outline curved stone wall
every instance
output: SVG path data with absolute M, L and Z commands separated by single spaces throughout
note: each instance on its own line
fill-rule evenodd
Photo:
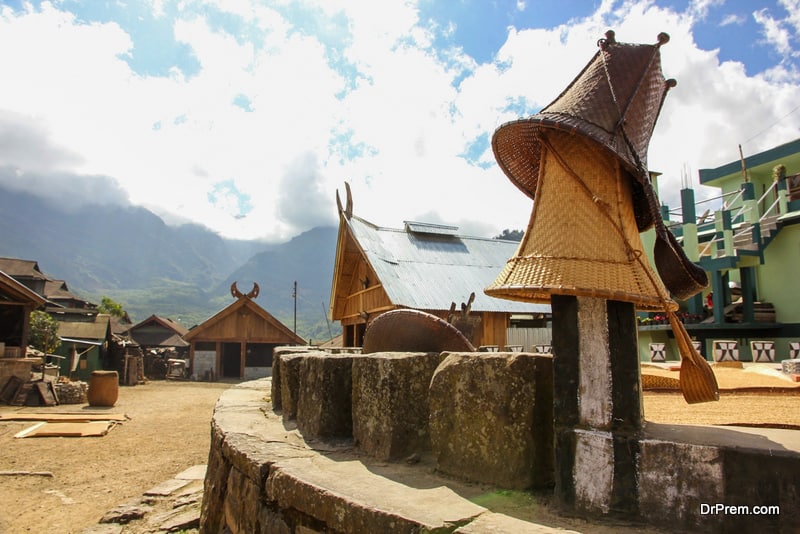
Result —
M 217 534 L 412 533 L 542 533 L 559 530 L 487 510 L 483 496 L 510 493 L 505 490 L 551 487 L 554 479 L 552 359 L 527 353 L 422 353 L 330 354 L 305 348 L 276 349 L 272 378 L 243 383 L 224 392 L 217 403 L 211 425 L 211 441 L 201 518 L 201 532 Z M 800 523 L 800 499 L 795 485 L 800 476 L 800 432 L 791 430 L 699 427 L 649 424 L 635 437 L 636 481 L 629 498 L 639 509 L 624 519 L 710 532 L 743 531 L 795 531 Z M 771 514 L 717 514 L 717 506 L 770 508 Z M 515 515 L 537 522 L 544 506 L 529 504 L 526 510 L 516 509 Z M 575 484 L 584 483 L 582 470 L 574 470 Z M 553 518 L 551 510 L 547 524 L 572 525 Z M 592 452 L 560 450 L 562 455 Z
M 293 424 L 284 423 L 282 416 L 274 412 L 269 401 L 270 379 L 261 379 L 236 386 L 224 392 L 217 403 L 212 423 L 212 437 L 201 517 L 201 532 L 242 534 L 389 533 L 526 533 L 564 532 L 492 512 L 469 499 L 486 492 L 486 488 L 436 476 L 430 455 L 420 457 L 416 462 L 383 462 L 357 451 L 352 440 L 325 440 L 304 438 Z

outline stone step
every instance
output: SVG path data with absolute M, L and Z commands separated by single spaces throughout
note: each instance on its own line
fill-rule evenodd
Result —
M 315 457 L 292 459 L 277 463 L 266 484 L 266 493 L 283 509 L 294 509 L 322 520 L 329 529 L 338 532 L 433 532 L 442 531 L 450 526 L 467 524 L 488 510 L 465 499 L 443 485 L 431 488 L 415 488 L 378 475 L 368 470 L 362 461 L 337 461 L 320 455 Z M 347 508 L 348 514 L 339 513 Z

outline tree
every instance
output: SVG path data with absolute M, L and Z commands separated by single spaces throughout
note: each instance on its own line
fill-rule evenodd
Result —
M 112 316 L 122 318 L 127 316 L 127 312 L 123 308 L 121 304 L 106 296 L 101 298 L 101 303 L 98 309 L 100 313 L 108 314 Z
M 58 330 L 59 326 L 58 322 L 45 312 L 39 311 L 32 311 L 30 318 L 30 323 L 29 344 L 46 354 L 52 353 L 61 345 L 61 341 L 58 335 Z
M 495 239 L 499 239 L 504 240 L 520 242 L 524 236 L 524 232 L 521 230 L 514 230 L 504 229 L 501 234 L 495 237 Z

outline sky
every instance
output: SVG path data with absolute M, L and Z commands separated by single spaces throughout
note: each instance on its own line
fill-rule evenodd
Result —
M 171 224 L 199 223 L 226 237 L 281 242 L 315 226 L 338 224 L 335 195 L 350 183 L 355 214 L 380 226 L 399 227 L 407 220 L 458 225 L 464 234 L 491 237 L 506 229 L 525 229 L 533 202 L 514 187 L 497 166 L 489 143 L 494 130 L 504 122 L 530 116 L 554 100 L 595 54 L 597 40 L 612 28 L 619 42 L 654 43 L 660 31 L 672 37 L 662 49 L 662 72 L 678 82 L 668 95 L 649 146 L 649 169 L 660 172 L 660 200 L 673 208 L 679 207 L 679 189 L 692 184 L 701 200 L 718 192 L 697 185 L 698 169 L 716 167 L 748 155 L 800 138 L 800 0 L 275 0 L 53 0 L 49 2 L 0 1 L 0 185 L 37 194 L 76 211 L 94 203 L 144 206 Z

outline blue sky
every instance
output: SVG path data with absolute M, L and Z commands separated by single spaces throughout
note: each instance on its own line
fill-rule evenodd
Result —
M 205 1 L 199 0 L 55 1 L 47 2 L 0 2 L 0 49 L 14 52 L 0 54 L 0 184 L 37 192 L 78 207 L 90 201 L 145 205 L 172 223 L 196 221 L 226 236 L 280 241 L 319 224 L 336 224 L 335 191 L 351 183 L 356 214 L 384 226 L 401 226 L 404 219 L 457 224 L 467 233 L 491 236 L 506 228 L 526 228 L 532 205 L 499 171 L 490 149 L 491 134 L 501 123 L 533 114 L 557 96 L 595 53 L 597 39 L 612 28 L 620 41 L 653 43 L 661 30 L 673 37 L 661 51 L 664 74 L 679 81 L 668 97 L 649 148 L 649 167 L 662 173 L 661 197 L 675 208 L 681 183 L 696 181 L 697 170 L 736 160 L 741 143 L 745 156 L 800 137 L 800 0 L 747 1 L 743 0 L 523 0 L 513 1 L 355 0 Z

